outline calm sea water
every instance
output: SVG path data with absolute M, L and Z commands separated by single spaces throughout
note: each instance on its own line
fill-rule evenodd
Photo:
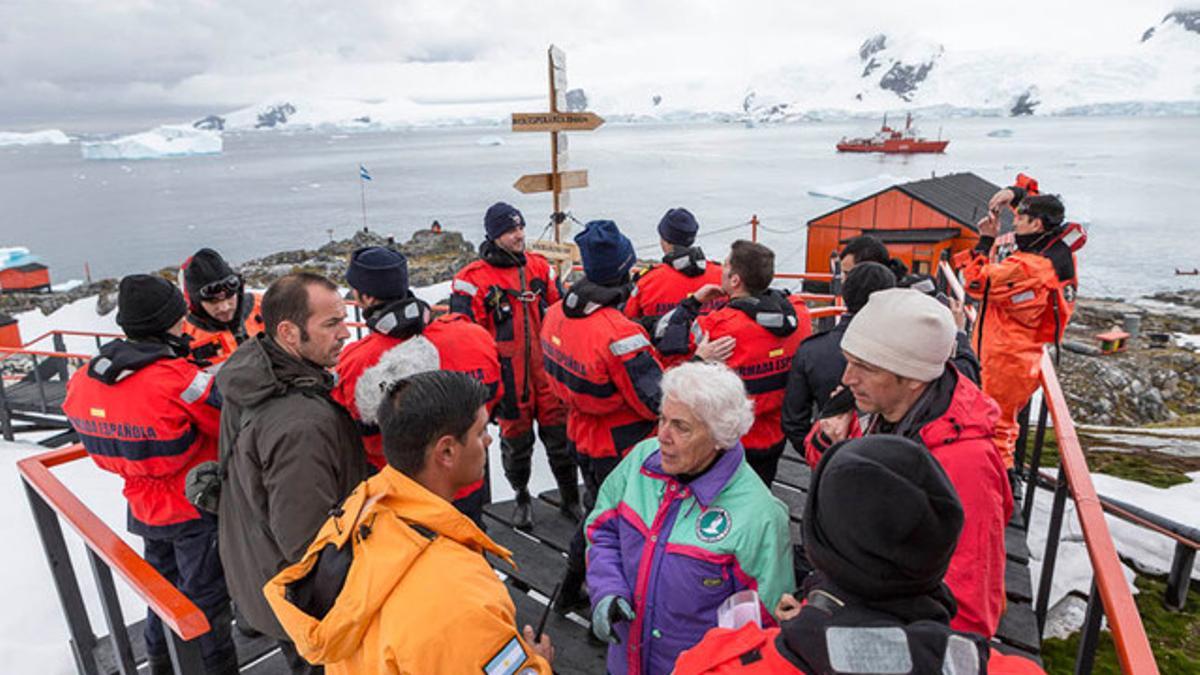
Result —
M 590 171 L 590 188 L 573 192 L 571 208 L 578 219 L 611 218 L 650 252 L 657 220 L 668 207 L 687 205 L 709 231 L 739 225 L 756 213 L 766 228 L 761 239 L 776 249 L 782 270 L 802 270 L 805 222 L 838 204 L 809 194 L 815 188 L 888 174 L 903 180 L 967 170 L 1004 185 L 1020 170 L 1036 175 L 1044 188 L 1064 195 L 1070 217 L 1087 223 L 1091 239 L 1081 258 L 1083 295 L 1131 296 L 1162 289 L 1200 287 L 1197 277 L 1176 277 L 1173 269 L 1200 267 L 1200 122 L 1195 118 L 1027 118 L 921 120 L 924 133 L 953 139 L 946 155 L 903 157 L 838 155 L 832 147 L 839 137 L 873 131 L 868 121 L 748 128 L 735 125 L 608 125 L 593 133 L 571 135 L 571 165 Z M 548 195 L 520 195 L 510 186 L 519 175 L 548 170 L 549 142 L 544 134 L 514 134 L 505 129 L 433 129 L 374 133 L 261 133 L 226 135 L 224 155 L 169 160 L 88 162 L 81 159 L 78 146 L 0 148 L 0 245 L 26 245 L 50 265 L 55 281 L 82 277 L 85 262 L 97 278 L 175 265 L 200 246 L 213 246 L 236 262 L 286 248 L 314 247 L 334 236 L 343 238 L 362 225 L 359 162 L 375 177 L 366 187 L 368 226 L 403 238 L 435 219 L 477 241 L 482 236 L 482 213 L 493 200 L 509 200 L 524 211 L 535 235 L 551 210 Z M 730 240 L 748 235 L 748 228 L 710 234 L 700 240 L 712 257 L 720 257 Z M 1011 129 L 1008 139 L 987 136 L 996 129 Z M 501 138 L 502 145 L 480 144 L 486 138 Z

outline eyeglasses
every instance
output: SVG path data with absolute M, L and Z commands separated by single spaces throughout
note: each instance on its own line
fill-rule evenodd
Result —
M 200 300 L 211 301 L 224 300 L 238 293 L 242 286 L 242 281 L 239 275 L 234 274 L 220 280 L 212 282 L 201 287 L 199 291 Z

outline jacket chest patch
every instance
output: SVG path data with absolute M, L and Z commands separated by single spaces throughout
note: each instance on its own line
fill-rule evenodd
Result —
M 713 543 L 723 540 L 731 530 L 732 524 L 731 516 L 725 509 L 718 507 L 707 509 L 696 521 L 696 537 L 706 543 Z

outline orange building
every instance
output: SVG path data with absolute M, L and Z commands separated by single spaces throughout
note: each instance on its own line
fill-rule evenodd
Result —
M 4 313 L 0 313 L 0 347 L 19 349 L 22 345 L 18 323 L 16 319 Z
M 28 263 L 26 264 L 0 269 L 0 291 L 5 292 L 20 291 L 49 290 L 51 285 L 48 267 L 40 263 Z
M 988 200 L 1000 187 L 970 172 L 947 175 L 895 185 L 812 219 L 808 223 L 806 266 L 808 272 L 829 272 L 830 253 L 840 249 L 849 239 L 862 234 L 870 234 L 880 239 L 888 248 L 892 256 L 901 260 L 915 273 L 934 274 L 944 251 L 954 253 L 975 247 L 979 237 L 976 223 L 987 214 Z M 1010 217 L 1006 212 L 1003 216 L 1006 224 Z

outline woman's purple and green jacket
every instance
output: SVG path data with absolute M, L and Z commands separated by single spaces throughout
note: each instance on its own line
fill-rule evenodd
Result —
M 585 525 L 588 543 L 587 583 L 593 606 L 609 594 L 625 598 L 635 608 L 636 618 L 615 628 L 622 642 L 609 648 L 607 667 L 613 675 L 670 673 L 678 654 L 697 643 L 709 629 L 717 626 L 717 607 L 732 594 L 750 588 L 759 593 L 764 626 L 774 622 L 769 613 L 783 593 L 792 591 L 795 585 L 786 505 L 774 497 L 746 461 L 741 443 L 721 453 L 712 468 L 685 485 L 663 471 L 657 438 L 637 444 L 606 479 Z

